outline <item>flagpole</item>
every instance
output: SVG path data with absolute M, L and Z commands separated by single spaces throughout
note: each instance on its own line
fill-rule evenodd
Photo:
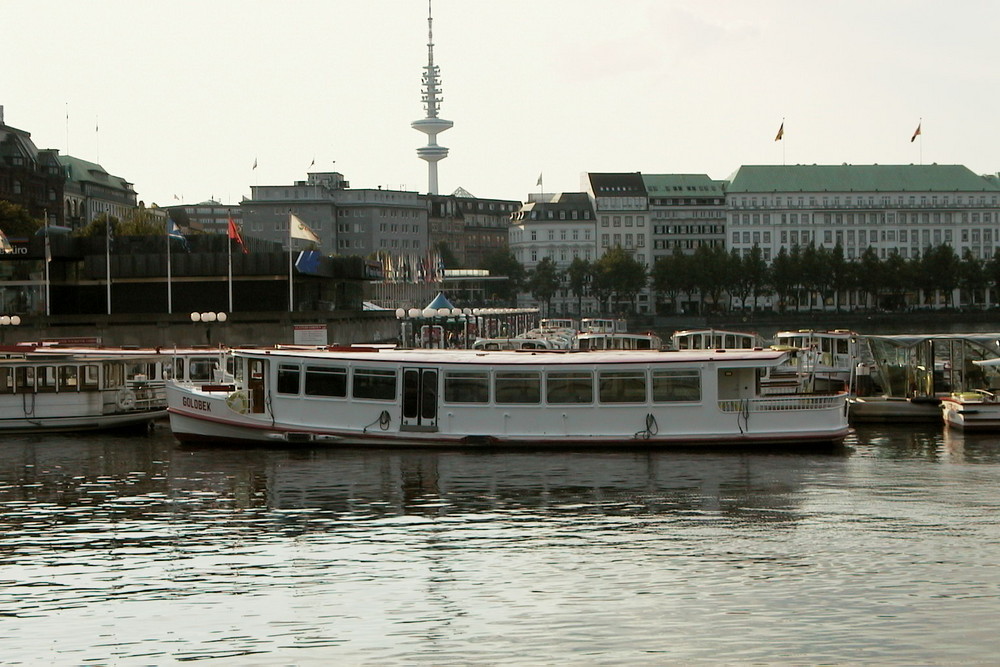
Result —
M 172 314 L 172 297 L 171 252 L 170 235 L 172 222 L 168 215 L 166 226 L 166 233 L 167 279 L 168 313 L 168 314 Z
M 919 151 L 919 164 L 922 165 L 922 144 L 923 140 L 922 129 L 922 116 L 919 121 L 918 126 L 921 130 L 919 137 L 920 138 Z
M 288 222 L 289 228 L 288 245 L 289 243 L 288 267 L 289 271 L 288 275 L 289 279 L 289 312 L 292 313 L 293 311 L 294 298 L 293 293 L 293 281 L 292 246 L 292 217 L 290 213 Z
M 107 309 L 107 314 L 111 316 L 112 310 L 112 298 L 111 275 L 111 257 L 110 250 L 112 229 L 111 224 L 111 217 L 105 213 L 106 227 L 106 287 Z
M 44 209 L 45 221 L 45 294 L 46 316 L 51 315 L 50 300 L 50 289 L 51 285 L 50 278 L 50 272 L 51 252 L 49 232 L 49 221 L 47 209 Z
M 233 311 L 233 282 L 232 259 L 232 239 L 229 238 L 227 232 L 227 241 L 228 273 L 228 309 L 231 314 Z

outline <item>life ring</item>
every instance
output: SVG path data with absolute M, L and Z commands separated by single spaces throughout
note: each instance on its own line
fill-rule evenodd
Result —
M 136 394 L 124 386 L 118 390 L 116 397 L 116 403 L 119 409 L 124 410 L 133 410 L 136 406 Z
M 249 410 L 249 397 L 246 391 L 242 390 L 235 391 L 228 395 L 225 402 L 230 409 L 239 414 L 247 414 Z

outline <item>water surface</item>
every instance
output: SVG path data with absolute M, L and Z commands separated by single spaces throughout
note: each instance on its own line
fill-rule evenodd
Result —
M 67 436 L 5 437 L 0 453 L 0 615 L 0 653 L 5 664 L 162 664 L 207 659 L 226 664 L 658 664 L 682 662 L 865 663 L 914 664 L 993 661 L 996 650 L 994 623 L 1000 609 L 1000 439 L 932 428 L 861 428 L 843 453 L 827 454 L 636 451 L 475 452 L 403 450 L 180 448 L 165 429 L 148 436 Z

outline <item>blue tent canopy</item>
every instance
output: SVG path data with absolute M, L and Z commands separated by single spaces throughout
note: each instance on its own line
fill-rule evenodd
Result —
M 443 308 L 447 308 L 451 309 L 454 308 L 453 304 L 446 298 L 441 291 L 437 295 L 425 308 L 438 309 Z

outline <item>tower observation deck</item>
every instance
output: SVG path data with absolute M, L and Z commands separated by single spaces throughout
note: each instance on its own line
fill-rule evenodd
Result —
M 433 51 L 431 0 L 428 0 L 428 61 L 422 77 L 422 99 L 427 117 L 412 122 L 411 127 L 426 134 L 428 141 L 427 145 L 417 149 L 418 157 L 428 162 L 428 194 L 438 194 L 438 181 L 437 162 L 448 156 L 448 148 L 438 145 L 437 135 L 453 126 L 453 122 L 438 117 L 438 110 L 441 102 L 440 71 L 438 66 L 434 64 Z

